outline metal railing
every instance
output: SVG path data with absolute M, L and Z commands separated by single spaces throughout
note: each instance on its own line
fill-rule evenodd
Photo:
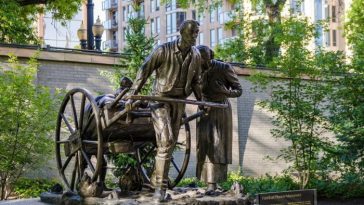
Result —
M 102 3 L 102 10 L 115 9 L 117 9 L 118 3 L 118 1 L 116 0 L 104 0 Z
M 104 41 L 102 45 L 102 49 L 105 50 L 117 50 L 118 48 L 118 44 L 117 40 L 106 40 L 108 41 Z
M 104 20 L 103 27 L 104 25 L 104 29 L 117 29 L 118 27 L 118 22 L 114 19 L 110 19 L 105 21 Z

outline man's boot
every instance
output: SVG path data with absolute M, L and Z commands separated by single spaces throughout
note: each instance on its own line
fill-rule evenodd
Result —
M 207 189 L 205 193 L 205 195 L 211 195 L 209 196 L 214 195 L 215 195 L 217 187 L 217 184 L 215 183 L 208 183 Z
M 166 201 L 166 192 L 167 186 L 168 174 L 170 161 L 171 160 L 158 157 L 156 157 L 155 165 L 155 169 L 151 178 L 151 182 L 155 189 L 155 192 L 153 197 L 156 202 L 162 202 Z

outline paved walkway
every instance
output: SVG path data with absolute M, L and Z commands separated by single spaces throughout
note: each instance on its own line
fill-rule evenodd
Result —
M 40 201 L 40 198 L 33 198 L 29 199 L 20 199 L 14 200 L 0 201 L 0 205 L 47 205 L 47 203 L 44 203 Z

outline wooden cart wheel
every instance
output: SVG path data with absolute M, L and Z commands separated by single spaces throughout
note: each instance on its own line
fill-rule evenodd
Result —
M 183 177 L 186 170 L 188 166 L 190 156 L 191 144 L 191 138 L 190 127 L 187 121 L 186 123 L 182 125 L 179 134 L 175 149 L 172 156 L 170 165 L 169 174 L 168 188 L 171 189 L 175 187 L 180 181 Z M 156 152 L 156 147 L 155 142 L 146 142 L 136 149 L 136 153 L 139 166 L 144 179 L 146 184 L 150 183 L 150 177 L 154 169 L 154 163 Z
M 92 182 L 98 180 L 103 164 L 103 160 L 97 160 L 99 159 L 103 159 L 103 139 L 101 131 L 101 125 L 99 109 L 93 97 L 86 89 L 76 88 L 69 91 L 64 98 L 59 111 L 58 115 L 55 139 L 56 163 L 61 177 L 67 189 L 72 191 L 76 191 L 78 187 L 77 186 L 86 171 L 91 178 Z M 96 162 L 92 159 L 96 156 Z

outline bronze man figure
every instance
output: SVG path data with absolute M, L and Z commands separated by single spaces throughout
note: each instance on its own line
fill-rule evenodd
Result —
M 232 113 L 230 104 L 228 98 L 235 97 L 239 97 L 242 93 L 242 89 L 237 77 L 233 69 L 229 64 L 219 61 L 213 59 L 213 51 L 206 46 L 198 46 L 202 59 L 202 68 L 204 72 L 202 80 L 202 100 L 207 101 L 229 104 L 229 108 L 224 109 L 214 108 L 207 110 L 208 115 L 202 116 L 197 122 L 197 168 L 196 173 L 198 178 L 208 184 L 208 188 L 206 194 L 213 194 L 217 187 L 216 183 L 224 181 L 227 179 L 227 164 L 231 164 L 232 160 Z
M 152 95 L 183 99 L 187 98 L 193 91 L 198 99 L 200 94 L 199 88 L 200 80 L 200 64 L 201 58 L 198 50 L 194 47 L 199 31 L 199 22 L 192 20 L 188 20 L 181 23 L 180 30 L 181 37 L 174 41 L 165 43 L 157 47 L 146 59 L 144 63 L 139 70 L 136 78 L 131 89 L 135 96 L 141 89 L 150 75 L 155 71 L 155 79 L 152 90 Z M 159 201 L 164 201 L 170 163 L 172 153 L 174 149 L 177 139 L 181 123 L 182 116 L 185 109 L 185 105 L 176 103 L 161 103 L 155 102 L 150 104 L 154 128 L 156 133 L 157 151 L 155 162 L 155 166 L 151 181 L 155 189 L 154 198 Z

